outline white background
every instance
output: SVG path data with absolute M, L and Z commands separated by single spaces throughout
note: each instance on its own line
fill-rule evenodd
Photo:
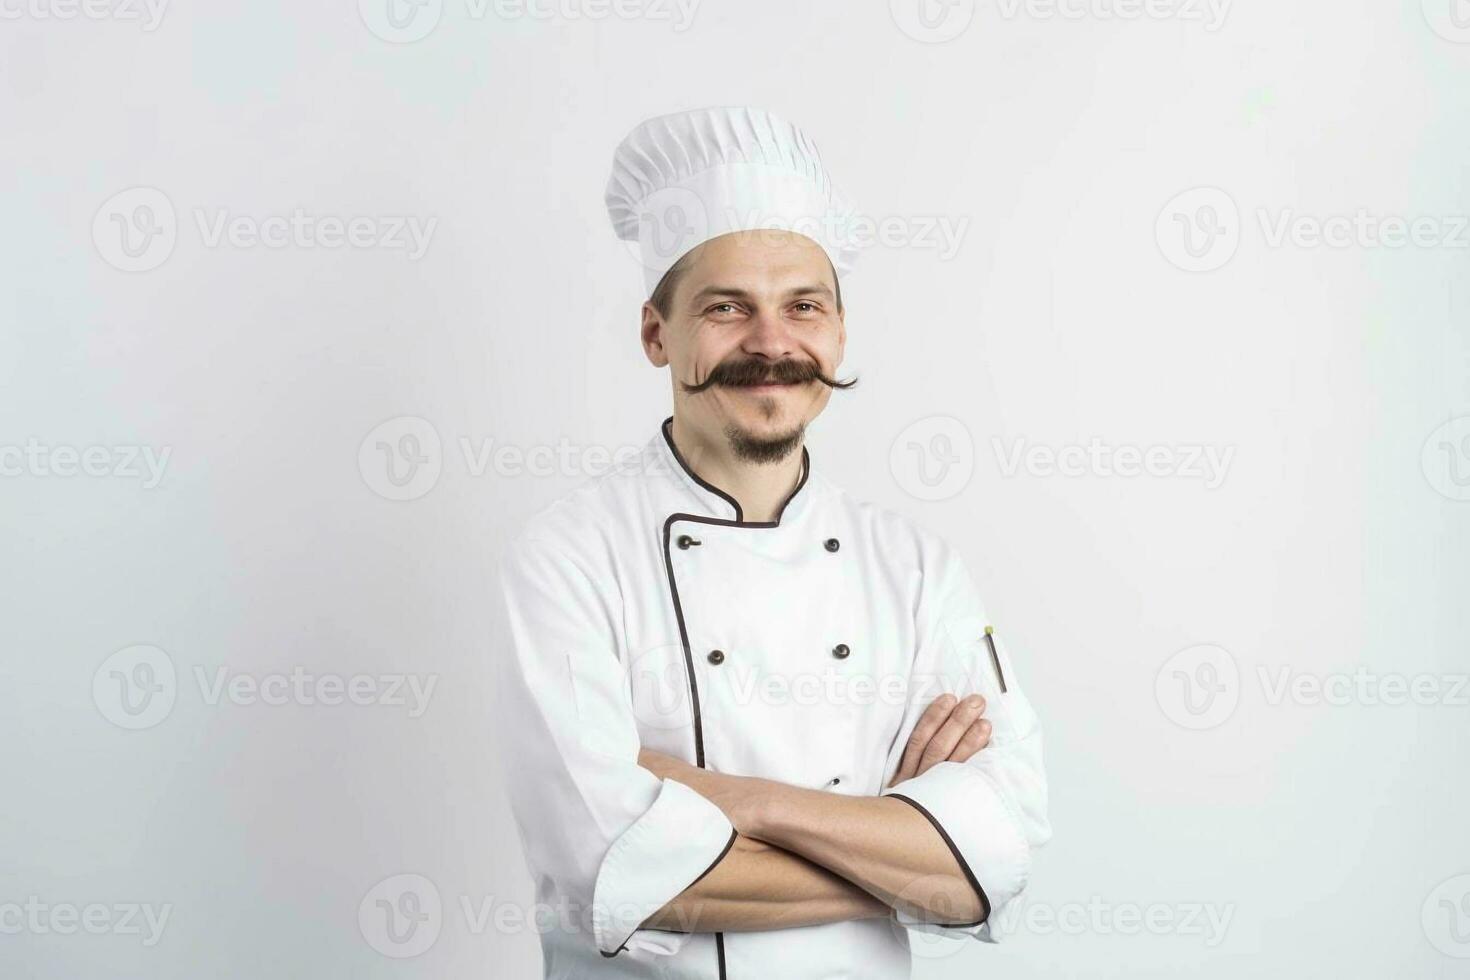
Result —
M 175 0 L 154 25 L 102 4 L 64 20 L 66 0 L 0 0 L 0 455 L 0 710 L 0 904 L 172 906 L 163 936 L 47 932 L 0 913 L 0 973 L 7 977 L 455 978 L 536 976 L 535 933 L 467 920 L 461 906 L 516 909 L 532 896 L 490 737 L 498 622 L 491 559 L 521 519 L 584 478 L 581 455 L 543 475 L 474 466 L 461 447 L 639 447 L 668 412 L 668 378 L 645 363 L 636 341 L 642 270 L 608 229 L 601 199 L 613 145 L 643 117 L 700 105 L 758 104 L 802 124 L 850 198 L 910 239 L 869 249 L 845 285 L 854 392 L 839 395 L 809 436 L 814 463 L 837 482 L 942 532 L 965 552 L 1046 724 L 1055 831 L 1007 945 L 921 946 L 918 977 L 1466 977 L 1470 963 L 1470 707 L 1465 702 L 1470 569 L 1470 236 L 1454 219 L 1470 212 L 1470 8 L 1461 0 L 1238 0 L 1218 22 L 1204 4 L 1156 0 L 1138 16 L 1102 0 L 1056 8 L 996 1 L 866 3 L 702 0 L 687 19 L 671 2 L 535 8 L 431 0 L 396 42 L 381 1 Z M 427 709 L 207 696 L 218 672 L 437 678 Z M 205 234 L 220 215 L 256 223 L 300 209 L 311 218 L 435 221 L 423 256 L 387 247 L 232 244 Z M 1105 448 L 1200 447 L 1231 455 L 1222 480 L 1005 465 L 1014 447 L 1059 451 L 1096 440 Z M 416 958 L 373 934 L 374 888 L 398 874 L 424 875 L 443 903 Z M 1392 247 L 1358 233 L 1344 246 L 1273 241 L 1275 223 L 1358 215 L 1432 221 L 1451 242 Z M 168 713 L 129 730 L 109 687 L 137 644 L 162 650 L 176 670 Z M 1359 671 L 1369 679 L 1429 677 L 1439 704 L 1388 704 L 1356 687 L 1337 703 L 1273 694 L 1278 679 Z M 161 480 L 16 461 L 26 446 L 170 453 Z M 130 273 L 113 216 L 141 220 L 135 186 L 167 197 L 175 231 Z M 431 427 L 442 447 L 397 501 L 371 431 L 387 441 Z M 1224 230 L 1198 272 L 1183 247 L 1185 223 Z M 925 480 L 944 465 L 974 468 L 932 501 Z M 1236 211 L 1199 212 L 1196 188 L 1218 188 Z M 943 222 L 965 231 L 950 252 L 922 232 Z M 1157 906 L 1155 933 L 1126 915 Z

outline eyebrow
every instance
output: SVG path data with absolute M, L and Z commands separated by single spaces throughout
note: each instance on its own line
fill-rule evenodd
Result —
M 711 285 L 702 289 L 692 297 L 691 303 L 700 304 L 717 297 L 727 297 L 747 301 L 753 299 L 753 294 L 746 290 L 731 286 Z M 833 291 L 827 285 L 818 283 L 791 288 L 784 294 L 788 298 L 817 295 L 835 299 Z

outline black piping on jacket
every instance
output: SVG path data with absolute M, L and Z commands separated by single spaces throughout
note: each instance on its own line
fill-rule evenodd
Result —
M 982 924 L 988 919 L 991 913 L 991 905 L 989 899 L 960 850 L 938 819 L 926 808 L 916 801 L 902 794 L 888 793 L 887 798 L 900 800 L 918 810 L 936 829 L 958 863 L 965 877 L 976 893 L 981 903 L 981 917 L 974 922 L 957 924 L 940 924 L 942 928 L 973 928 Z
M 716 526 L 762 529 L 777 528 L 787 507 L 806 485 L 810 474 L 810 455 L 803 446 L 802 473 L 796 486 L 777 510 L 775 520 L 767 522 L 748 522 L 743 520 L 743 509 L 737 500 L 701 477 L 691 469 L 673 441 L 671 431 L 673 416 L 664 421 L 661 430 L 664 439 L 679 466 L 698 486 L 718 496 L 731 505 L 735 515 L 734 519 L 709 517 L 680 512 L 669 515 L 664 522 L 662 541 L 664 561 L 684 658 L 692 706 L 692 721 L 696 766 L 706 769 L 701 707 L 695 670 L 687 626 L 679 595 L 670 548 L 672 527 L 676 522 L 683 521 Z M 719 979 L 726 980 L 726 960 L 723 931 L 715 934 Z M 706 873 L 723 859 L 735 842 L 733 835 L 730 844 Z

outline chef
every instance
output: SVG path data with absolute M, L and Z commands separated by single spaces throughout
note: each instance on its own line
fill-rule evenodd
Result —
M 616 149 L 606 200 L 617 235 L 637 246 L 650 297 L 641 310 L 641 345 L 654 368 L 667 369 L 674 408 L 637 458 L 538 513 L 508 546 L 501 567 L 509 640 L 499 655 L 502 742 L 512 804 L 535 885 L 548 978 L 907 978 L 911 930 L 996 941 L 996 919 L 1027 885 L 1033 849 L 1049 839 L 1041 732 L 1004 641 L 987 616 L 961 557 L 937 536 L 832 484 L 804 444 L 806 428 L 851 381 L 838 377 L 846 338 L 840 282 L 856 253 L 852 208 L 834 187 L 813 143 L 795 126 L 758 109 L 716 107 L 644 121 Z

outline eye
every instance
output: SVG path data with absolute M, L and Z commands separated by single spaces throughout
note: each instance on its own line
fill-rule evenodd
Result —
M 726 302 L 722 302 L 709 307 L 705 312 L 706 315 L 731 315 L 739 312 L 738 308 L 734 303 Z
M 808 301 L 798 301 L 792 308 L 793 312 L 805 314 L 821 312 L 821 308 L 815 303 Z

